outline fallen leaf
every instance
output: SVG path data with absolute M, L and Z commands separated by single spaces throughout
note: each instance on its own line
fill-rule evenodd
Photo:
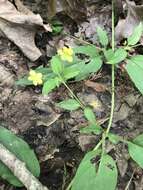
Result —
M 126 19 L 119 20 L 118 24 L 117 25 L 115 30 L 116 40 L 119 41 L 124 38 L 128 38 L 133 32 L 136 26 L 139 25 L 140 22 L 143 22 L 143 5 L 137 5 L 132 1 L 126 0 L 127 6 L 128 11 Z
M 91 80 L 87 80 L 86 82 L 85 80 L 85 84 L 88 88 L 89 87 L 93 89 L 97 92 L 105 92 L 107 90 L 107 86 L 105 84 L 89 81 Z
M 73 1 L 67 0 L 60 0 L 60 3 L 65 13 L 69 16 L 74 20 L 77 22 L 77 21 L 81 21 L 84 20 L 87 16 L 87 12 L 85 0 L 71 0 Z
M 24 6 L 20 0 L 14 0 L 14 4 L 15 4 L 18 11 L 24 13 L 25 14 L 29 14 L 27 15 L 31 14 L 34 15 L 34 13 L 25 6 Z
M 36 32 L 40 30 L 45 31 L 51 31 L 51 29 L 49 25 L 44 25 L 41 16 L 37 14 L 32 13 L 30 10 L 25 13 L 19 12 L 14 6 L 14 5 L 7 0 L 1 0 L 0 3 L 0 8 L 1 6 L 0 13 L 0 34 L 1 34 L 5 37 L 6 37 L 17 45 L 25 55 L 26 56 L 32 61 L 34 61 L 38 59 L 42 54 L 38 48 L 36 47 L 34 39 L 35 37 Z M 21 10 L 29 10 L 26 8 L 24 9 L 24 5 L 20 5 L 23 7 Z

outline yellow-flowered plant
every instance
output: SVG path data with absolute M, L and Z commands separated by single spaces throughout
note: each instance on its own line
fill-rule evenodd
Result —
M 43 83 L 42 77 L 42 73 L 34 72 L 36 71 L 32 70 L 29 72 L 29 75 L 28 80 L 32 81 L 35 86 L 40 85 Z
M 73 62 L 73 52 L 72 48 L 68 47 L 64 47 L 60 49 L 57 51 L 57 52 L 60 57 L 63 61 L 72 62 Z
M 109 39 L 106 31 L 99 27 L 97 27 L 97 34 L 101 47 L 96 47 L 93 45 L 86 45 L 74 48 L 74 54 L 72 48 L 68 47 L 64 47 L 58 50 L 57 55 L 53 56 L 51 60 L 50 68 L 43 67 L 41 71 L 43 74 L 44 81 L 42 81 L 42 74 L 31 70 L 28 80 L 32 81 L 34 85 L 43 84 L 42 94 L 46 95 L 61 84 L 62 84 L 66 87 L 70 94 L 70 99 L 63 100 L 63 101 L 55 105 L 61 108 L 71 111 L 82 109 L 85 118 L 87 127 L 80 130 L 83 133 L 91 135 L 96 134 L 96 146 L 86 154 L 81 163 L 75 176 L 69 186 L 68 189 L 89 189 L 95 189 L 103 190 L 105 186 L 107 190 L 114 190 L 116 189 L 118 173 L 116 163 L 112 157 L 106 149 L 108 146 L 108 140 L 116 146 L 117 143 L 125 143 L 128 147 L 130 157 L 140 166 L 143 168 L 142 159 L 143 145 L 141 144 L 143 141 L 143 134 L 141 134 L 131 141 L 127 140 L 122 137 L 110 132 L 112 126 L 115 106 L 115 69 L 118 63 L 121 67 L 123 63 L 124 68 L 128 73 L 138 89 L 139 89 L 143 95 L 143 70 L 142 72 L 143 55 L 132 55 L 130 51 L 133 48 L 139 45 L 138 43 L 143 33 L 143 27 L 142 23 L 139 24 L 131 36 L 127 39 L 127 43 L 119 48 L 115 47 L 114 34 L 114 0 L 112 0 L 112 5 L 113 9 L 112 14 L 112 29 L 113 33 L 112 38 L 112 47 L 110 47 Z M 97 121 L 93 108 L 99 108 L 101 103 L 97 101 L 93 101 L 87 105 L 72 91 L 66 82 L 70 79 L 75 79 L 77 81 L 85 79 L 92 73 L 99 71 L 104 60 L 104 63 L 112 65 L 112 88 L 111 92 L 112 96 L 111 101 L 111 111 L 108 124 L 105 123 L 103 129 L 99 124 L 106 121 L 101 118 Z M 64 64 L 63 61 L 72 62 L 74 56 L 74 63 L 70 64 Z M 88 168 L 88 172 L 90 175 L 83 171 L 83 168 Z M 91 160 L 95 160 L 98 156 L 97 162 L 91 162 Z M 97 169 L 97 173 L 95 170 L 95 164 Z M 78 54 L 83 54 L 83 56 L 79 56 Z M 63 95 L 61 92 L 61 98 Z M 22 85 L 23 81 L 21 81 Z

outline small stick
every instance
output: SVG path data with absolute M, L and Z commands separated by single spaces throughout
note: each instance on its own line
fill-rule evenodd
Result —
M 0 159 L 13 173 L 23 184 L 27 189 L 28 190 L 48 190 L 48 188 L 44 186 L 40 183 L 36 177 L 34 177 L 32 173 L 26 168 L 25 163 L 21 161 L 12 153 L 4 146 L 0 143 Z
M 129 190 L 130 185 L 133 179 L 135 172 L 135 170 L 134 170 L 130 179 L 125 188 L 125 190 Z

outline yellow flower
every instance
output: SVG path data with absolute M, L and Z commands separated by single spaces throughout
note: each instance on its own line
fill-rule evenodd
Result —
M 58 50 L 58 52 L 57 52 L 59 56 L 60 56 L 63 61 L 65 61 L 72 62 L 73 60 L 73 52 L 72 48 L 64 47 L 63 48 Z
M 33 70 L 32 69 L 29 73 L 29 75 L 28 80 L 32 81 L 35 86 L 39 85 L 43 83 L 42 78 L 42 73 L 37 73 Z

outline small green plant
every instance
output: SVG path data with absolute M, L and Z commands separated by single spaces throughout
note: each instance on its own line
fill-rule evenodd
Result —
M 60 34 L 62 32 L 63 28 L 63 26 L 61 22 L 57 20 L 52 20 L 51 26 L 52 28 L 52 35 L 55 35 L 53 36 Z
M 100 48 L 93 45 L 79 46 L 74 48 L 64 47 L 58 51 L 57 55 L 53 56 L 50 62 L 50 67 L 39 67 L 33 71 L 30 71 L 30 75 L 25 77 L 17 82 L 18 85 L 33 85 L 43 84 L 42 93 L 47 95 L 49 92 L 63 84 L 68 90 L 71 98 L 55 104 L 59 107 L 71 111 L 79 109 L 83 109 L 83 114 L 88 122 L 88 126 L 81 130 L 81 133 L 90 133 L 102 136 L 102 137 L 93 150 L 86 154 L 81 162 L 74 178 L 68 188 L 74 190 L 89 190 L 87 189 L 96 190 L 105 190 L 105 186 L 107 190 L 114 190 L 116 189 L 118 174 L 116 163 L 110 154 L 106 152 L 106 143 L 109 141 L 114 144 L 121 142 L 125 143 L 128 146 L 129 154 L 134 161 L 143 169 L 143 133 L 131 141 L 125 140 L 119 136 L 110 132 L 113 118 L 115 99 L 115 71 L 122 62 L 124 62 L 124 67 L 137 88 L 143 95 L 143 55 L 138 55 L 132 56 L 130 53 L 133 48 L 137 46 L 142 34 L 143 28 L 141 22 L 136 28 L 132 35 L 127 39 L 126 44 L 122 47 L 115 47 L 114 30 L 114 16 L 113 1 L 112 4 L 112 44 L 110 49 L 109 39 L 106 32 L 100 27 L 97 28 L 97 33 L 101 47 Z M 112 90 L 111 111 L 108 125 L 106 129 L 103 129 L 99 124 L 93 111 L 92 106 L 87 105 L 78 98 L 69 87 L 67 83 L 69 79 L 74 79 L 75 81 L 79 81 L 85 79 L 92 73 L 99 71 L 104 61 L 104 63 L 112 66 Z M 97 161 L 92 161 L 93 159 Z

